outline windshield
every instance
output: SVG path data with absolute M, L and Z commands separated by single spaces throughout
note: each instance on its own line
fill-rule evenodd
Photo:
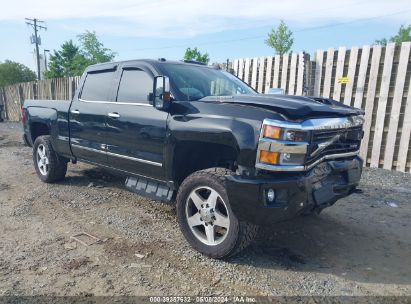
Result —
M 231 74 L 225 71 L 202 66 L 197 66 L 178 64 L 165 64 L 161 66 L 163 70 L 164 75 L 170 77 L 171 89 L 177 100 L 184 100 L 193 101 L 198 100 L 207 96 L 225 96 L 243 94 L 257 94 L 253 89 Z

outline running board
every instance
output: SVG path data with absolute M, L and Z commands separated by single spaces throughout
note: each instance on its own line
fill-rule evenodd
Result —
M 142 196 L 150 198 L 154 200 L 157 200 L 165 202 L 170 202 L 173 198 L 174 191 L 166 185 L 155 181 L 149 180 L 139 177 L 127 177 L 125 184 L 126 188 L 131 191 L 136 193 Z

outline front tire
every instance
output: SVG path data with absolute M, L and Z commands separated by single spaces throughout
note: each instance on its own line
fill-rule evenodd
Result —
M 34 143 L 33 148 L 33 160 L 36 172 L 38 176 L 42 181 L 48 183 L 52 183 L 64 179 L 67 169 L 67 161 L 61 157 L 59 157 L 52 147 L 50 136 L 41 136 L 37 137 Z
M 232 211 L 225 186 L 225 176 L 233 174 L 230 170 L 222 168 L 212 168 L 195 172 L 185 179 L 178 191 L 177 198 L 177 215 L 181 231 L 191 246 L 201 253 L 212 258 L 220 259 L 229 257 L 236 254 L 248 246 L 256 236 L 258 230 L 258 226 L 239 220 Z

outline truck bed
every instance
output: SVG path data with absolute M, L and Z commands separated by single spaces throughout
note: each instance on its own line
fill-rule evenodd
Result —
M 33 138 L 35 138 L 31 132 L 40 131 L 36 126 L 42 125 L 46 124 L 52 138 L 52 142 L 57 152 L 67 157 L 71 155 L 71 150 L 69 144 L 69 119 L 68 114 L 71 102 L 70 100 L 25 100 L 23 104 L 24 118 L 25 119 L 24 128 L 25 140 L 29 145 L 33 145 Z
M 64 112 L 68 113 L 68 110 L 70 106 L 71 101 L 69 100 L 31 100 L 29 99 L 24 101 L 23 108 L 27 109 L 27 108 L 31 107 L 35 107 L 48 108 L 54 109 L 60 112 Z

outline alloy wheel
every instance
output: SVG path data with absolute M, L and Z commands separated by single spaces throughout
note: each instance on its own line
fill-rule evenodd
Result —
M 42 175 L 47 175 L 49 168 L 49 159 L 46 154 L 46 149 L 44 145 L 42 144 L 40 144 L 37 148 L 37 158 L 36 156 L 37 161 L 37 165 L 39 170 Z
M 185 210 L 186 218 L 188 224 L 192 232 L 197 239 L 206 245 L 213 246 L 220 244 L 227 237 L 230 225 L 230 219 L 226 203 L 224 201 L 219 193 L 215 190 L 209 187 L 199 187 L 193 190 L 188 197 Z

